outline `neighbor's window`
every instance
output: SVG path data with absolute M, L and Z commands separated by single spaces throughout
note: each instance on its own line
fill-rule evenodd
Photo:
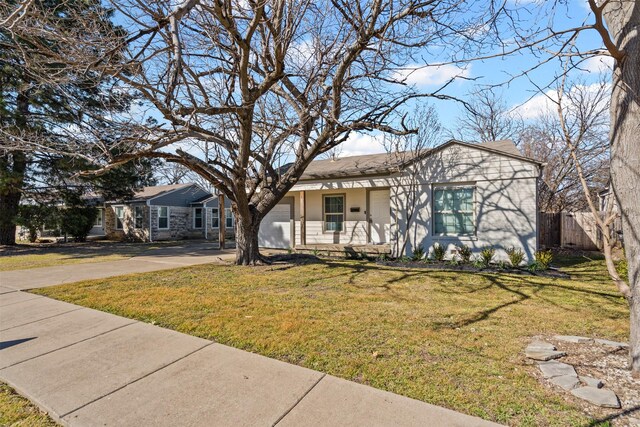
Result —
M 230 229 L 234 228 L 235 220 L 231 208 L 226 208 L 224 209 L 225 213 L 225 227 Z
M 218 208 L 212 208 L 211 213 L 212 211 L 211 226 L 214 230 L 215 229 L 219 228 L 219 223 L 220 219 L 219 216 L 219 212 Z
M 193 228 L 198 229 L 202 228 L 203 220 L 203 212 L 202 208 L 194 208 L 194 218 L 193 223 L 194 221 Z
M 168 229 L 169 227 L 169 208 L 167 207 L 159 207 L 158 210 L 158 228 L 161 229 Z
M 98 209 L 98 212 L 94 222 L 94 227 L 102 227 L 103 221 L 103 211 L 102 209 Z
M 475 187 L 444 187 L 440 188 L 436 187 L 434 190 L 434 233 L 444 235 L 469 235 L 475 233 L 474 196 Z
M 134 209 L 134 228 L 139 229 L 143 228 L 144 218 L 144 207 L 142 206 L 135 206 Z
M 124 214 L 124 207 L 122 206 L 118 206 L 114 208 L 115 214 L 115 228 L 118 230 L 122 230 L 123 228 Z
M 344 221 L 345 211 L 344 195 L 325 195 L 323 207 L 324 213 L 324 231 L 335 231 L 340 232 L 344 231 Z

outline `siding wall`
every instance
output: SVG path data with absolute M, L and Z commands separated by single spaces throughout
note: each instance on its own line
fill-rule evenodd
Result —
M 512 247 L 523 249 L 528 260 L 533 260 L 537 245 L 537 188 L 538 166 L 532 163 L 497 154 L 458 145 L 454 145 L 433 155 L 401 174 L 389 177 L 377 177 L 352 180 L 345 179 L 298 183 L 289 194 L 295 197 L 295 227 L 296 243 L 300 243 L 300 207 L 299 190 L 306 190 L 307 210 L 307 244 L 319 243 L 334 243 L 333 235 L 322 233 L 322 195 L 332 193 L 346 193 L 347 233 L 340 236 L 339 243 L 367 243 L 366 188 L 391 187 L 391 244 L 394 255 L 411 254 L 416 247 L 421 246 L 428 251 L 436 241 L 451 250 L 457 245 L 466 244 L 477 253 L 484 247 L 493 246 L 496 250 L 496 259 L 507 260 L 505 249 Z M 472 236 L 434 236 L 432 228 L 432 189 L 435 184 L 467 184 L 475 187 L 475 214 L 476 234 Z M 412 198 L 416 200 L 416 211 L 412 220 L 407 221 L 408 214 L 407 207 Z M 361 212 L 356 214 L 348 212 L 351 206 L 361 206 Z
M 392 239 L 395 243 L 394 252 L 399 253 L 406 235 L 407 243 L 404 253 L 408 255 L 419 245 L 428 250 L 437 242 L 451 250 L 457 245 L 465 244 L 473 248 L 476 253 L 485 247 L 492 246 L 496 249 L 496 259 L 507 260 L 505 249 L 512 247 L 521 248 L 529 261 L 533 260 L 537 245 L 537 166 L 531 163 L 467 147 L 454 146 L 439 152 L 416 166 L 420 172 L 413 181 L 416 185 L 418 210 L 414 220 L 407 223 L 406 205 L 412 190 L 410 172 L 395 179 L 397 185 L 392 185 L 391 199 L 392 209 L 396 216 L 392 220 Z M 475 236 L 433 236 L 432 219 L 432 191 L 434 184 L 467 184 L 475 187 L 475 210 L 476 232 Z

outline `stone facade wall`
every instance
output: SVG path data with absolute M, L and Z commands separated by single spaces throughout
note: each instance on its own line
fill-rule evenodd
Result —
M 113 240 L 144 241 L 148 241 L 149 211 L 148 205 L 124 205 L 123 229 L 116 229 L 116 223 L 115 206 L 110 205 L 105 208 L 104 227 L 105 233 L 108 239 Z M 143 222 L 141 228 L 135 228 L 134 206 L 142 206 L 143 210 Z
M 219 241 L 219 229 L 211 227 L 211 208 L 207 208 L 203 216 L 203 228 L 193 229 L 193 221 L 194 209 L 190 207 L 181 207 L 169 206 L 169 229 L 158 229 L 158 220 L 159 206 L 150 206 L 142 205 L 144 210 L 143 227 L 139 229 L 134 228 L 134 205 L 124 205 L 123 230 L 116 229 L 115 207 L 120 205 L 110 205 L 105 207 L 104 228 L 107 238 L 111 240 L 149 241 L 149 225 L 151 221 L 152 241 L 194 239 L 205 239 L 205 225 L 206 229 L 206 239 L 212 241 Z M 226 240 L 231 241 L 235 238 L 234 229 L 226 229 Z

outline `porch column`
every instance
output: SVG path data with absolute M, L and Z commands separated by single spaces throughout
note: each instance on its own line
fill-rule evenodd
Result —
M 306 212 L 305 195 L 305 191 L 300 191 L 300 245 L 306 245 Z
M 218 198 L 219 204 L 218 210 L 219 218 L 219 249 L 221 250 L 225 248 L 226 227 L 225 202 L 223 194 L 219 194 Z

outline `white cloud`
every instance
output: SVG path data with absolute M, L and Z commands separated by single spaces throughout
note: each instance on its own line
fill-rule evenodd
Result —
M 427 86 L 441 85 L 446 83 L 450 80 L 457 77 L 469 77 L 471 73 L 471 67 L 462 68 L 449 64 L 438 66 L 426 66 L 412 65 L 396 72 L 395 78 L 407 84 L 420 87 Z
M 526 120 L 536 119 L 550 114 L 557 115 L 557 107 L 558 93 L 554 90 L 549 90 L 542 94 L 538 94 L 522 104 L 514 106 L 511 112 Z M 583 94 L 584 99 L 593 102 L 598 102 L 600 108 L 606 108 L 610 95 L 610 84 L 603 87 L 598 83 L 594 83 L 586 86 L 582 85 L 573 86 L 570 90 L 575 95 L 579 93 Z M 572 109 L 570 100 L 563 101 L 563 110 Z M 579 90 L 581 92 L 573 92 Z
M 586 59 L 581 65 L 581 69 L 582 67 L 586 72 L 599 74 L 602 73 L 608 73 L 612 71 L 614 62 L 613 58 L 609 56 L 597 56 Z
M 337 152 L 338 157 L 343 157 L 369 154 L 382 153 L 386 151 L 383 145 L 383 140 L 384 136 L 380 134 L 376 135 L 357 133 L 352 133 L 347 140 L 338 147 Z
M 533 97 L 524 103 L 515 107 L 512 111 L 521 117 L 526 120 L 541 117 L 550 113 L 554 113 L 556 110 L 556 105 L 552 100 L 557 100 L 557 94 L 555 90 L 550 90 L 543 94 L 539 94 Z

